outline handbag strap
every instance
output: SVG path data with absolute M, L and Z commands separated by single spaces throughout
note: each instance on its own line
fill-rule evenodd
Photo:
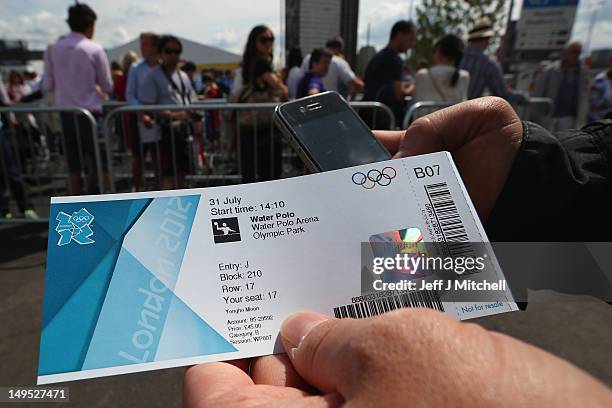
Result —
M 248 100 L 252 95 L 254 93 L 254 89 L 252 85 L 250 84 L 244 84 L 238 95 L 236 99 L 238 103 L 244 103 L 248 102 Z

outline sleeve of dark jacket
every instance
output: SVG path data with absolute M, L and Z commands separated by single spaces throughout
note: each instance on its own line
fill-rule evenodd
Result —
M 612 120 L 602 120 L 585 126 L 581 129 L 564 131 L 554 135 L 538 125 L 524 121 L 524 137 L 507 182 L 485 226 L 491 241 L 612 241 L 612 151 Z

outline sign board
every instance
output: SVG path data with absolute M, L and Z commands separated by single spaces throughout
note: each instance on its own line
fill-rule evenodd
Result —
M 515 50 L 520 51 L 546 50 L 550 51 L 555 50 L 561 50 L 566 45 L 570 38 L 578 4 L 578 0 L 524 0 L 521 16 L 518 25 L 518 33 L 515 45 Z

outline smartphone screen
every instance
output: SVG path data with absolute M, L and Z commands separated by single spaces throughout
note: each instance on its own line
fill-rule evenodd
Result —
M 314 97 L 295 101 L 283 105 L 280 110 L 302 148 L 321 171 L 326 171 L 386 160 L 391 157 L 387 150 L 377 141 L 370 130 L 356 113 L 338 94 L 330 92 Z

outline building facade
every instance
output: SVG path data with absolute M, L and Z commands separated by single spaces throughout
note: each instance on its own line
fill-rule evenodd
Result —
M 342 37 L 345 44 L 344 53 L 348 62 L 354 67 L 356 60 L 357 32 L 359 4 L 359 0 L 310 0 L 306 1 L 296 0 L 285 0 L 285 50 L 295 47 L 302 49 L 303 55 L 309 54 L 315 48 L 323 47 L 328 39 L 338 36 Z

